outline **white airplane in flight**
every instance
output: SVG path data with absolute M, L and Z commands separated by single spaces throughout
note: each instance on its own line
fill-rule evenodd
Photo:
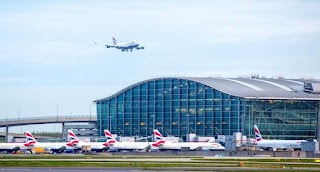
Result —
M 267 150 L 271 149 L 274 151 L 276 151 L 278 149 L 301 149 L 301 142 L 306 142 L 306 140 L 275 140 L 263 139 L 261 134 L 259 130 L 257 125 L 254 125 L 255 137 L 255 141 L 256 147 L 259 147 L 263 149 L 267 149 Z
M 28 131 L 25 131 L 25 136 L 26 134 L 27 142 L 23 145 L 29 148 L 38 147 L 42 147 L 49 150 L 49 153 L 61 153 L 65 151 L 67 146 L 67 143 L 65 142 L 37 142 L 37 141 L 33 135 Z
M 72 130 L 68 130 L 68 136 L 69 142 L 66 144 L 71 147 L 72 147 L 77 150 L 81 150 L 82 148 L 82 146 L 91 146 L 91 150 L 98 152 L 103 152 L 109 149 L 108 146 L 104 146 L 105 142 L 84 142 L 79 140 L 77 136 L 76 136 Z
M 104 145 L 109 146 L 110 149 L 113 149 L 118 151 L 122 151 L 127 150 L 125 151 L 142 150 L 150 150 L 151 148 L 151 144 L 148 142 L 117 142 L 112 135 L 108 129 L 104 130 L 105 135 L 107 138 L 108 139 L 106 144 Z
M 24 143 L 0 143 L 0 152 L 3 152 L 4 151 L 8 153 L 15 153 L 21 149 L 25 149 L 26 147 L 25 148 Z
M 145 46 L 143 46 L 138 42 L 135 40 L 124 43 L 122 43 L 118 44 L 115 38 L 113 36 L 113 45 L 103 45 L 107 47 L 105 48 L 115 48 L 119 49 L 123 52 L 128 52 L 130 50 L 132 53 L 133 49 L 139 50 L 142 49 L 145 49 Z M 95 42 L 95 44 L 99 44 L 97 43 Z
M 159 147 L 160 150 L 181 150 L 182 147 L 189 147 L 191 151 L 192 150 L 196 150 L 199 149 L 212 151 L 217 150 L 225 150 L 225 149 L 221 144 L 213 142 L 210 140 L 207 142 L 166 142 L 162 135 L 159 131 L 155 129 L 154 132 L 154 134 L 156 138 L 156 142 L 152 144 L 153 146 L 158 147 Z

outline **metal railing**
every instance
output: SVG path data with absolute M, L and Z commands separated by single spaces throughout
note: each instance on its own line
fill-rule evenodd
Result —
M 96 120 L 96 116 L 88 115 L 80 115 L 74 116 L 75 115 L 71 116 L 51 116 L 37 117 L 33 117 L 17 118 L 10 118 L 0 119 L 0 122 L 7 121 L 20 121 L 18 120 L 23 121 L 33 120 L 37 120 L 46 119 L 44 120 L 53 119 L 69 119 L 86 118 L 91 118 L 95 120 Z
M 53 123 L 58 122 L 56 123 L 69 122 L 75 122 L 79 121 L 84 122 L 95 122 L 97 121 L 97 117 L 96 116 L 88 115 L 81 115 L 73 116 L 75 115 L 71 116 L 51 116 L 35 117 L 17 118 L 10 118 L 0 119 L 0 127 L 3 127 L 7 125 L 9 126 L 18 125 L 25 125 L 35 123 L 33 124 L 46 123 Z

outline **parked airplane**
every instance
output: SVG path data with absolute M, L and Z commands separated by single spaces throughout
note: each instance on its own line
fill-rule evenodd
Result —
M 4 151 L 8 153 L 15 153 L 21 149 L 25 149 L 26 147 L 25 148 L 24 143 L 0 143 L 0 152 L 3 152 Z
M 42 147 L 49 150 L 49 153 L 61 153 L 65 150 L 67 146 L 65 142 L 37 142 L 37 141 L 33 135 L 28 131 L 25 131 L 25 136 L 26 134 L 27 142 L 23 145 L 29 148 L 38 147 Z
M 162 150 L 181 150 L 181 148 L 185 147 L 189 147 L 190 150 L 199 150 L 197 149 L 213 151 L 214 150 L 225 150 L 225 149 L 221 144 L 213 142 L 214 141 L 210 140 L 207 142 L 166 142 L 162 135 L 159 131 L 155 129 L 154 132 L 154 134 L 156 138 L 156 142 L 152 144 L 153 146 L 158 147 Z
M 110 148 L 118 151 L 122 151 L 127 150 L 127 151 L 140 150 L 150 150 L 151 148 L 151 144 L 148 142 L 117 142 L 112 135 L 109 130 L 104 130 L 105 135 L 108 139 L 106 143 L 105 142 L 105 146 L 109 146 Z
M 263 139 L 261 134 L 259 130 L 257 125 L 254 125 L 255 137 L 255 141 L 256 147 L 261 147 L 259 148 L 270 150 L 271 148 L 274 152 L 275 151 L 278 149 L 301 149 L 301 142 L 306 142 L 306 140 L 275 140 Z
M 123 53 L 124 51 L 128 52 L 130 49 L 131 53 L 133 49 L 140 50 L 140 49 L 144 49 L 146 47 L 144 46 L 143 46 L 138 42 L 135 40 L 124 43 L 117 44 L 117 42 L 115 38 L 113 36 L 113 45 L 103 45 L 107 47 L 105 48 L 115 48 L 120 49 Z M 95 44 L 99 44 L 97 43 L 95 42 Z
M 77 150 L 81 150 L 83 146 L 91 146 L 91 150 L 94 151 L 99 152 L 103 152 L 109 149 L 106 145 L 105 147 L 104 144 L 106 142 L 84 142 L 79 140 L 77 136 L 76 136 L 72 130 L 68 130 L 68 134 L 69 142 L 66 144 L 71 147 L 72 147 Z

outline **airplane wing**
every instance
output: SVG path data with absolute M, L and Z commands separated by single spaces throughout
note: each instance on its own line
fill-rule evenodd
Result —
M 105 45 L 97 43 L 98 42 L 93 42 L 97 45 L 107 46 L 105 47 L 108 48 L 112 48 L 117 47 L 113 45 L 109 45 L 105 44 Z
M 107 47 L 105 48 L 113 48 L 117 46 L 109 45 L 103 45 Z

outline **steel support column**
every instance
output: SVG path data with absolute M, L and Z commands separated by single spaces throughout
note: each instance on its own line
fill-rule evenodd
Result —
M 9 127 L 10 126 L 6 125 L 6 129 L 5 138 L 5 142 L 8 143 L 8 131 Z
M 320 101 L 318 104 L 317 113 L 318 111 L 317 116 L 316 131 L 317 132 L 316 135 L 318 140 L 320 140 Z
M 65 123 L 62 123 L 62 138 L 64 138 L 67 142 L 68 136 L 68 131 L 66 135 L 66 137 L 64 133 L 65 133 Z

